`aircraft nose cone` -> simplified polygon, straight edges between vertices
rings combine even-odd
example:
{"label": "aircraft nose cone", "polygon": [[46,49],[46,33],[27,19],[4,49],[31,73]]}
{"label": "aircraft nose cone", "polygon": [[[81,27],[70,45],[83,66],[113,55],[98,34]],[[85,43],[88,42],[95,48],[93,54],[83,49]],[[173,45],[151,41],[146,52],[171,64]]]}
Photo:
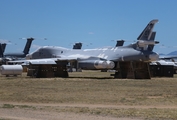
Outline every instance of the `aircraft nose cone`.
{"label": "aircraft nose cone", "polygon": [[149,57],[150,61],[154,61],[159,60],[159,55],[156,53],[152,53],[154,54],[150,54]]}

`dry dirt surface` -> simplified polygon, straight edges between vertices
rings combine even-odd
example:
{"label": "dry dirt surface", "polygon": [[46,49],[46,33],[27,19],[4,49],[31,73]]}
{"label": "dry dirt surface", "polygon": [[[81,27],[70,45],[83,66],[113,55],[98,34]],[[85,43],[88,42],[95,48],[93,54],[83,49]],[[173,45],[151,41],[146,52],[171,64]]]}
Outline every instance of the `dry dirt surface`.
{"label": "dry dirt surface", "polygon": [[[47,111],[39,109],[31,109],[25,108],[15,107],[13,108],[0,108],[0,120],[136,120],[134,119],[139,120],[141,119],[133,118],[117,118],[110,116],[101,115],[85,114],[80,114],[68,112],[59,112],[47,110]],[[89,107],[94,108],[99,107],[103,107],[108,108],[115,107],[117,106],[98,105],[93,105],[93,106],[81,104],[42,104],[24,103],[14,103],[10,102],[6,103],[1,102],[0,104],[1,106],[4,104],[8,104],[16,106],[24,106],[22,105],[32,106],[36,108],[40,108],[49,106],[52,107],[73,107],[77,106],[82,107]],[[127,108],[127,106],[119,106],[123,108]]]}
{"label": "dry dirt surface", "polygon": [[70,73],[71,78],[29,78],[25,76],[15,77],[6,77],[0,76],[0,120],[80,120],[144,120],[158,120],[156,119],[165,120],[177,120],[177,86],[176,88],[177,80],[177,75],[173,78],[153,78],[150,80],[134,80],[124,79],[122,80],[109,78],[107,77],[109,73],[93,72],[76,72]]}

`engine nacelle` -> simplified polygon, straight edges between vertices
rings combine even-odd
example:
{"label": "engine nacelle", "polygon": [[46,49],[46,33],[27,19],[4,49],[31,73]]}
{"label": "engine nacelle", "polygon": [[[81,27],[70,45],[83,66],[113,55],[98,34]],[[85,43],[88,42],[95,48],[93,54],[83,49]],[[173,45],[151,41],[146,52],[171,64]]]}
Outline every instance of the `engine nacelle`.
{"label": "engine nacelle", "polygon": [[91,70],[96,70],[109,69],[113,69],[115,66],[114,62],[110,61],[96,60],[83,60],[78,62],[78,67],[82,69]]}
{"label": "engine nacelle", "polygon": [[106,61],[107,63],[107,69],[113,69],[115,67],[115,63],[112,61]]}

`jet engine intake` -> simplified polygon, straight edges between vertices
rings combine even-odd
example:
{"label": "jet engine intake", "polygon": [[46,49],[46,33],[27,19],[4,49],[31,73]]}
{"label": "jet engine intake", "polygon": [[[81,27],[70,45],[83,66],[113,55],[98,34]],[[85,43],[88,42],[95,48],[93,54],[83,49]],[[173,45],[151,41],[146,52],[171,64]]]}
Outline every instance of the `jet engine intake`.
{"label": "jet engine intake", "polygon": [[115,66],[114,62],[110,61],[96,60],[83,60],[85,61],[80,61],[78,62],[78,66],[79,68],[88,70],[89,69],[96,70],[109,69],[113,69]]}
{"label": "jet engine intake", "polygon": [[106,61],[107,63],[107,69],[113,69],[115,67],[115,63],[112,61]]}

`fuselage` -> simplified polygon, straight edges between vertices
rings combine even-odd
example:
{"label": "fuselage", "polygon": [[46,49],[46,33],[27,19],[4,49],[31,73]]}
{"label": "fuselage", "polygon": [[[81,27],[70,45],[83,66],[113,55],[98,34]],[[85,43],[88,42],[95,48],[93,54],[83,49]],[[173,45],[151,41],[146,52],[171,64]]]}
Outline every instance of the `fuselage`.
{"label": "fuselage", "polygon": [[57,58],[68,57],[79,58],[83,58],[96,57],[108,60],[117,62],[118,61],[141,61],[148,62],[158,60],[159,56],[157,53],[150,51],[144,51],[135,49],[131,47],[120,47],[106,48],[88,49],[79,50],[63,48],[63,47],[45,46],[40,48],[34,52],[30,54],[28,54],[26,58],[29,59],[34,59],[51,58]]}

